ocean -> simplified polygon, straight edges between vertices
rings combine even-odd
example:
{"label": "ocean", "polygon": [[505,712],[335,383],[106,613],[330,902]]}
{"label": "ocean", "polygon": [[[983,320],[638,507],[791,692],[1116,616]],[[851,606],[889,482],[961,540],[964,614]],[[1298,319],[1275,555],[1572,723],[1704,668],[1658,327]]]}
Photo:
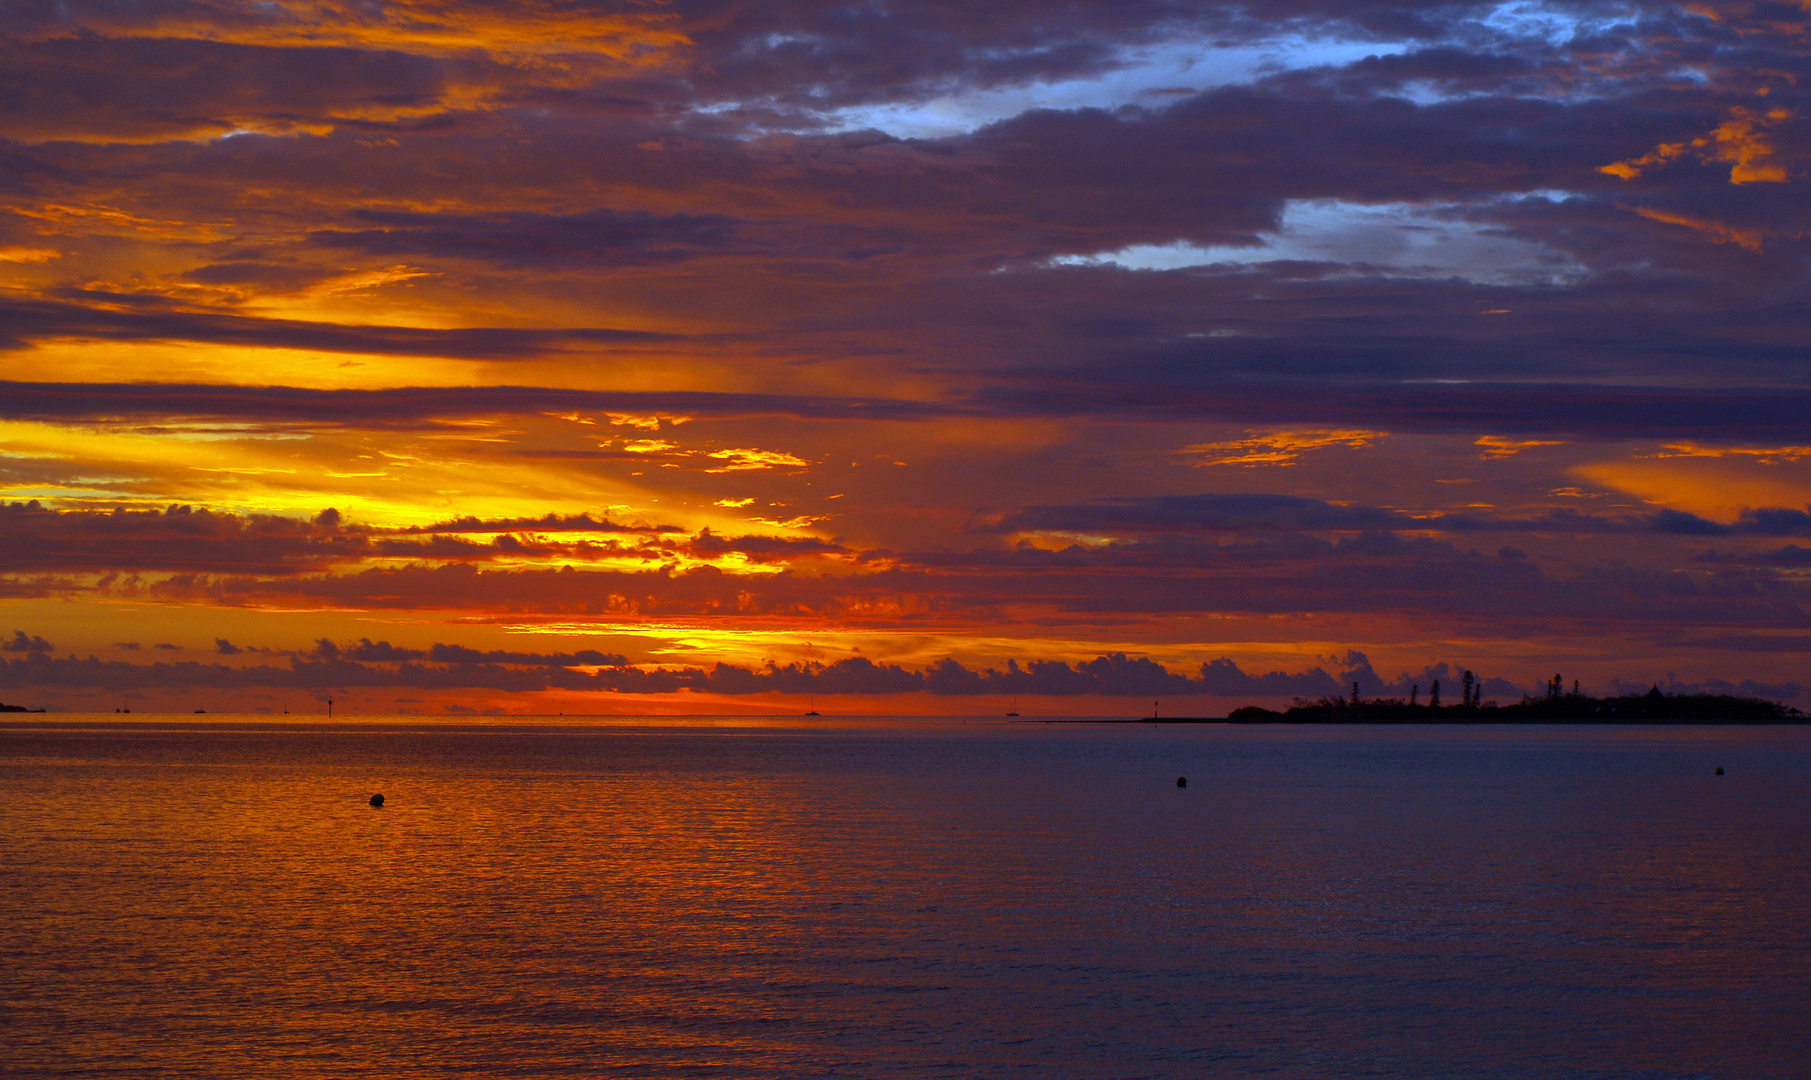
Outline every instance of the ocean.
{"label": "ocean", "polygon": [[1758,1078],[1811,1076],[1811,727],[1159,726],[922,719],[640,719],[414,723],[408,718],[132,717],[45,715],[0,724],[0,1072],[8,1076],[348,1077],[783,1077]]}

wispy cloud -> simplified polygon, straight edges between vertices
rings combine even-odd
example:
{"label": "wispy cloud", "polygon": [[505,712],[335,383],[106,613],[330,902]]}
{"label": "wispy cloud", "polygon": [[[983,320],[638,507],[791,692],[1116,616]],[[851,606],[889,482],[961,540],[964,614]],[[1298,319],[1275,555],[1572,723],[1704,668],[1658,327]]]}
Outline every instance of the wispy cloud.
{"label": "wispy cloud", "polygon": [[1283,466],[1295,464],[1305,452],[1339,446],[1360,449],[1388,433],[1359,429],[1285,430],[1252,434],[1245,439],[1195,444],[1184,447],[1183,453],[1197,457],[1193,464],[1204,467],[1219,465],[1262,466]]}

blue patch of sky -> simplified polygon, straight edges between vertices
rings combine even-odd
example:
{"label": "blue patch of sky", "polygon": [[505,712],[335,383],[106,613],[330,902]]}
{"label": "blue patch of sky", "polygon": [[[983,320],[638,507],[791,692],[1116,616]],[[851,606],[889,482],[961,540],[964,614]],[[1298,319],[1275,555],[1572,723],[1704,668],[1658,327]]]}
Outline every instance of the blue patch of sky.
{"label": "blue patch of sky", "polygon": [[1498,4],[1478,23],[1493,36],[1540,41],[1557,48],[1577,39],[1635,26],[1635,8],[1612,5],[1596,7],[1551,5],[1524,0]]}
{"label": "blue patch of sky", "polygon": [[[734,100],[701,104],[697,111],[713,114],[746,112],[754,129],[784,126],[832,132],[874,129],[896,137],[930,139],[957,136],[1034,109],[1159,107],[1184,95],[1223,86],[1245,84],[1286,71],[1343,66],[1370,56],[1395,55],[1436,44],[1431,40],[1389,41],[1354,36],[1349,28],[1318,33],[1296,26],[1262,40],[1216,40],[1193,30],[1167,41],[1123,46],[1112,60],[1081,76],[1053,80],[1030,80],[1008,85],[967,85],[958,77],[943,87],[924,87],[911,99],[833,107],[802,114],[793,107],[762,113],[770,101]],[[1636,27],[1635,9],[1621,6],[1602,8],[1512,0],[1450,25],[1447,43],[1480,51],[1539,52],[1561,49],[1571,42],[1615,34]],[[1444,91],[1435,86],[1415,84],[1397,90],[1424,104],[1477,93]],[[797,46],[810,38],[787,33],[749,44],[755,51]],[[1593,89],[1573,85],[1553,87],[1554,96],[1565,98],[1591,95]]]}
{"label": "blue patch of sky", "polygon": [[[1460,278],[1484,285],[1572,284],[1584,276],[1585,268],[1572,256],[1480,221],[1477,206],[1400,203],[1365,204],[1341,200],[1293,200],[1287,204],[1278,230],[1258,245],[1140,244],[1109,252],[1066,255],[1049,260],[1050,265],[1113,266],[1129,270],[1172,270],[1211,265],[1254,265],[1284,260],[1349,266],[1352,273],[1395,277]],[[1569,197],[1565,192],[1542,192],[1520,198],[1556,201]]]}
{"label": "blue patch of sky", "polygon": [[1035,109],[1116,108],[1131,105],[1160,108],[1183,96],[1222,86],[1253,82],[1261,77],[1292,69],[1347,64],[1368,56],[1402,52],[1403,45],[1327,40],[1282,39],[1270,42],[1223,45],[1192,39],[1124,50],[1113,64],[1085,76],[1055,81],[982,88],[956,88],[920,101],[856,106],[828,112],[823,119],[829,130],[877,130],[902,138],[940,138],[960,135]]}
{"label": "blue patch of sky", "polygon": [[1065,110],[1135,106],[1160,108],[1184,96],[1221,86],[1249,83],[1284,71],[1351,63],[1369,56],[1399,53],[1407,48],[1402,44],[1300,37],[1281,37],[1269,41],[1228,43],[1195,38],[1123,48],[1113,60],[1082,76],[1055,80],[1034,80],[1007,85],[971,86],[954,79],[945,88],[928,88],[916,99],[824,108],[804,117],[790,107],[762,116],[766,101],[728,100],[699,104],[693,111],[713,115],[744,113],[751,118],[751,135],[776,124],[833,132],[875,130],[900,138],[935,139],[961,135],[1035,109]]}

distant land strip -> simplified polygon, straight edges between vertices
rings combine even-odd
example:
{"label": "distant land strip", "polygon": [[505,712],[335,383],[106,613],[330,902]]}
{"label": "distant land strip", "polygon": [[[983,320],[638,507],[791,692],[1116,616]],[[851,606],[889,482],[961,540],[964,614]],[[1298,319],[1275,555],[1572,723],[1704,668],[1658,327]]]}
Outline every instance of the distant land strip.
{"label": "distant land strip", "polygon": [[1413,704],[1397,699],[1360,700],[1325,698],[1312,702],[1301,702],[1283,712],[1252,705],[1234,709],[1224,718],[1154,716],[1119,722],[1155,724],[1215,723],[1420,724],[1798,724],[1811,723],[1811,717],[1796,708],[1758,698],[1707,694],[1663,694],[1656,688],[1646,693],[1601,698],[1577,693],[1525,698],[1520,703],[1443,706]]}

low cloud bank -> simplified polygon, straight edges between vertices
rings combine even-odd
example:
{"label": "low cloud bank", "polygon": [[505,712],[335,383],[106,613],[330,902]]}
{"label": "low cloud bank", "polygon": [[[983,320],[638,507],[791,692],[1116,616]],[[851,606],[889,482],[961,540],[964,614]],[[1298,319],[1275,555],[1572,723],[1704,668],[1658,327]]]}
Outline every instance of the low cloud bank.
{"label": "low cloud bank", "polygon": [[[1376,673],[1364,653],[1348,652],[1337,675],[1319,666],[1300,673],[1247,673],[1229,658],[1203,663],[1195,673],[1177,673],[1150,659],[1115,653],[1072,664],[1055,660],[1007,661],[1004,667],[971,668],[949,657],[920,670],[853,657],[829,663],[810,661],[749,667],[720,663],[709,667],[632,665],[621,655],[584,650],[568,653],[486,651],[438,643],[422,651],[364,639],[345,645],[321,638],[312,650],[291,652],[287,664],[232,665],[194,661],[139,663],[30,652],[23,658],[0,661],[0,687],[127,690],[158,688],[273,688],[327,690],[361,687],[525,692],[555,690],[645,694],[659,693],[881,695],[920,692],[949,697],[1019,694],[1045,697],[1110,696],[1322,697],[1348,695],[1355,683],[1364,697],[1406,696],[1416,687],[1424,696],[1436,679],[1456,693],[1461,672],[1443,663],[1387,681]],[[1503,678],[1482,679],[1483,695],[1520,695],[1525,689]]]}

